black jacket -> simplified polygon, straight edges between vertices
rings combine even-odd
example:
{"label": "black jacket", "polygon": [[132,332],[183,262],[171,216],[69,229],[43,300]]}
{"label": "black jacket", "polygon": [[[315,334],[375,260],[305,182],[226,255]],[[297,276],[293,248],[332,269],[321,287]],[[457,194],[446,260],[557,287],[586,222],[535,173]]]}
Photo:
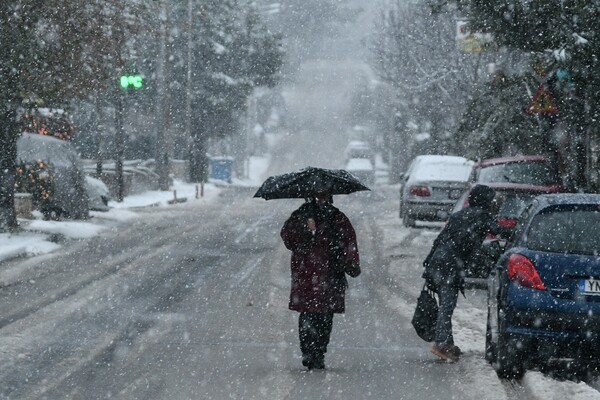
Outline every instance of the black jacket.
{"label": "black jacket", "polygon": [[488,232],[493,232],[502,235],[501,228],[497,224],[494,216],[488,209],[476,206],[469,206],[451,215],[446,225],[435,240],[431,250],[424,262],[424,267],[439,269],[445,277],[457,276],[462,274],[462,268],[475,250],[479,249]]}

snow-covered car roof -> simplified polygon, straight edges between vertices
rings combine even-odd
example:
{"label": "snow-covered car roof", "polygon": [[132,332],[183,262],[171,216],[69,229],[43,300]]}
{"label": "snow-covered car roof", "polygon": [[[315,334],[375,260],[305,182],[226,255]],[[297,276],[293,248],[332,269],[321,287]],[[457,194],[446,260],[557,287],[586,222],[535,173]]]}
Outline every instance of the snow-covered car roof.
{"label": "snow-covered car roof", "polygon": [[71,143],[67,141],[56,138],[52,136],[30,133],[23,133],[19,139],[17,144],[18,150],[18,159],[25,161],[36,161],[41,160],[55,165],[70,166],[77,162],[78,156]]}
{"label": "snow-covered car roof", "polygon": [[410,173],[410,180],[425,181],[451,181],[466,182],[469,178],[470,173],[474,162],[466,158],[458,156],[434,155],[424,155],[416,157],[414,167]]}

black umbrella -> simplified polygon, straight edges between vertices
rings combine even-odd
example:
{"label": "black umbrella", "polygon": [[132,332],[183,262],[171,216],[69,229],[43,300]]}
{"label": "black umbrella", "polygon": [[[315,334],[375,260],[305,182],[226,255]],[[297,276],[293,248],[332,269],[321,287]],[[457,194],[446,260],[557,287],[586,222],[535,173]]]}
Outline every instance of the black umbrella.
{"label": "black umbrella", "polygon": [[328,193],[333,195],[340,194],[347,194],[359,191],[371,190],[364,185],[354,176],[345,170],[339,169],[328,169],[311,167],[307,167],[298,171],[270,177],[263,183],[254,196],[265,200],[289,198],[305,198],[310,197],[318,193]]}

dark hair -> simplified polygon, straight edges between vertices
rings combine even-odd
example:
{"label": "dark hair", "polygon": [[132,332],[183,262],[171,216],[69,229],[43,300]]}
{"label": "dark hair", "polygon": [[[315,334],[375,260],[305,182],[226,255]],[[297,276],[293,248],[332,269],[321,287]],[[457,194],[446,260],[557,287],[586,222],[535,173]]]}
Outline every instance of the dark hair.
{"label": "dark hair", "polygon": [[491,205],[495,195],[495,191],[488,186],[484,185],[477,185],[470,192],[468,201],[470,206],[476,206],[484,208],[489,208]]}

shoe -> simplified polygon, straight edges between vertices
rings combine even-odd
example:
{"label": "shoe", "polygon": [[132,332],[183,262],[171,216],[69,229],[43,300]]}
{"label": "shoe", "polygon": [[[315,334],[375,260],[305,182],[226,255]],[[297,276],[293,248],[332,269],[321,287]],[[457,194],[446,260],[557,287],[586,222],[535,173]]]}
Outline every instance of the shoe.
{"label": "shoe", "polygon": [[324,355],[322,354],[317,354],[313,359],[313,363],[312,368],[317,369],[325,369],[324,359]]}
{"label": "shoe", "polygon": [[454,346],[443,343],[435,343],[431,349],[431,352],[442,359],[449,362],[454,363],[459,361],[459,356],[455,352]]}
{"label": "shoe", "polygon": [[455,345],[450,345],[452,353],[458,357],[462,356],[462,351],[459,347]]}
{"label": "shoe", "polygon": [[321,354],[317,353],[315,354],[303,354],[302,359],[302,365],[308,368],[309,370],[314,369],[325,369],[324,358],[324,354]]}
{"label": "shoe", "polygon": [[308,369],[312,369],[313,367],[314,358],[313,357],[311,354],[303,354],[302,359],[302,365],[308,368]]}

